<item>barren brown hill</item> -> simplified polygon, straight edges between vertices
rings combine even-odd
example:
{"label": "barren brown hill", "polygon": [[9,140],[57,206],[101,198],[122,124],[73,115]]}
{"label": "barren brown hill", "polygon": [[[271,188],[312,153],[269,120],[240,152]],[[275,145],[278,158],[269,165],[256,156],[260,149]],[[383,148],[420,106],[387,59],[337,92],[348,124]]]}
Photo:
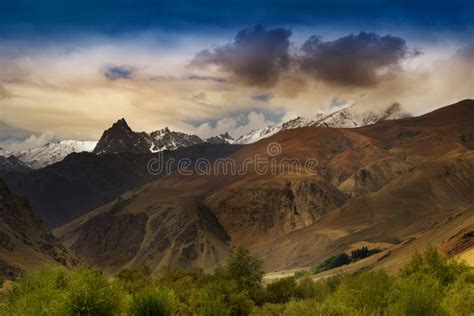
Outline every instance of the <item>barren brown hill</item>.
{"label": "barren brown hill", "polygon": [[[394,269],[414,250],[407,245],[426,246],[434,235],[434,243],[443,243],[453,236],[470,229],[466,224],[471,217],[474,198],[474,100],[466,100],[419,117],[378,123],[374,125],[355,129],[305,128],[283,131],[273,136],[242,148],[230,156],[238,169],[251,157],[267,158],[278,172],[256,172],[256,161],[247,164],[248,170],[243,174],[225,175],[221,174],[183,176],[176,173],[159,179],[56,230],[56,234],[83,259],[115,270],[123,266],[134,267],[147,263],[154,268],[161,265],[200,266],[211,269],[225,257],[230,246],[240,243],[250,247],[254,254],[263,258],[267,271],[314,265],[329,256],[352,248],[361,242],[371,245],[382,244],[394,250],[372,266],[387,264]],[[309,171],[286,164],[290,158],[303,165],[309,158],[318,159],[317,169]],[[107,238],[106,231],[112,231],[128,242],[126,248],[115,240]],[[275,156],[266,149],[276,144],[281,154]],[[86,239],[98,234],[93,240]]]}
{"label": "barren brown hill", "polygon": [[26,200],[10,192],[5,183],[0,178],[0,275],[8,278],[13,279],[25,271],[33,271],[45,266],[58,265],[70,266],[78,263],[77,258],[69,253],[69,252],[51,233],[41,219],[34,214]]}

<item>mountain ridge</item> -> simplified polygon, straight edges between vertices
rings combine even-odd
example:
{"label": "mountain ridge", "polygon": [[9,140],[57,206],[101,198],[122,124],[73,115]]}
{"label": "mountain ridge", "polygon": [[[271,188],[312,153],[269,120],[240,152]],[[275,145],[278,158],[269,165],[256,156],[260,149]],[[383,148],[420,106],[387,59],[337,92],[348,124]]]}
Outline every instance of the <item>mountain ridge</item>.
{"label": "mountain ridge", "polygon": [[[57,236],[86,260],[112,271],[125,267],[133,268],[147,263],[153,270],[169,264],[184,267],[199,266],[206,269],[212,269],[218,266],[231,246],[242,245],[249,247],[253,255],[261,258],[267,271],[281,270],[314,265],[328,257],[349,249],[360,242],[372,245],[384,244],[395,251],[388,258],[375,262],[374,266],[386,264],[396,270],[412,251],[410,240],[416,239],[419,247],[427,246],[431,238],[441,243],[467,229],[470,222],[461,220],[471,216],[474,204],[474,100],[466,100],[419,117],[380,121],[372,125],[356,128],[307,127],[284,130],[268,138],[242,147],[228,157],[238,164],[248,157],[269,157],[266,146],[276,142],[282,147],[277,164],[288,158],[303,162],[309,157],[318,158],[317,174],[301,172],[290,174],[261,174],[250,168],[246,175],[228,176],[219,174],[186,176],[174,173],[153,181],[113,202],[98,208],[54,230]],[[131,258],[110,262],[118,250],[97,238],[97,249],[107,249],[109,257],[103,261],[96,258],[96,249],[85,249],[76,242],[78,236],[84,236],[96,227],[97,215],[108,216],[111,230],[117,229],[129,215],[158,216],[165,211],[178,217],[184,214],[192,215],[199,207],[203,207],[214,215],[230,241],[218,234],[208,235],[205,227],[193,225],[193,234],[186,233],[182,226],[163,221],[155,222],[154,231],[166,232],[165,236],[184,236],[186,243],[176,244],[171,237],[157,252],[145,237],[135,239],[135,248],[140,250]],[[212,246],[206,243],[199,236],[213,239]],[[209,252],[216,254],[211,261],[204,260]],[[218,253],[211,248],[221,249]]]}

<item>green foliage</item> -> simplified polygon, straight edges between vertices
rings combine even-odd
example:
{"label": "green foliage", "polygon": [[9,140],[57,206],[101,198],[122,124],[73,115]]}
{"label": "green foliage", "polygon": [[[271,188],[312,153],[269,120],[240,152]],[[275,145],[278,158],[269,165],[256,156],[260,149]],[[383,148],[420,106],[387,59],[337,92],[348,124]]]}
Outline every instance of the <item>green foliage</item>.
{"label": "green foliage", "polygon": [[342,253],[335,256],[333,256],[327,259],[322,263],[318,266],[315,269],[314,273],[318,273],[338,267],[344,265],[349,264],[351,261],[349,256],[346,253]]}
{"label": "green foliage", "polygon": [[322,285],[322,283],[317,283],[313,281],[310,277],[305,277],[299,281],[295,289],[295,294],[296,298],[301,299],[313,299],[317,298],[322,299],[322,296],[324,292]]}
{"label": "green foliage", "polygon": [[237,280],[231,279],[229,275],[223,273],[222,271],[213,275],[206,274],[200,269],[194,269],[187,271],[167,268],[159,271],[156,282],[157,286],[173,289],[177,294],[182,305],[181,314],[216,315],[233,315],[248,314],[252,309],[254,305],[254,301],[250,298],[248,291],[240,288]]}
{"label": "green foliage", "polygon": [[43,270],[38,273],[24,276],[13,288],[6,293],[5,298],[7,309],[5,314],[12,315],[60,315],[65,313],[67,297],[67,270],[59,267]]}
{"label": "green foliage", "polygon": [[297,284],[294,277],[290,277],[284,278],[278,280],[271,283],[267,286],[267,302],[274,303],[285,303],[296,296],[296,292]]}
{"label": "green foliage", "polygon": [[365,245],[364,247],[356,249],[352,251],[350,256],[345,253],[342,253],[328,258],[322,263],[313,269],[313,273],[318,273],[339,267],[365,258],[380,252],[383,251],[381,248],[368,249]]}
{"label": "green foliage", "polygon": [[450,315],[474,315],[474,271],[470,271],[463,274],[451,285],[447,291],[444,299],[442,305],[445,311]]}
{"label": "green foliage", "polygon": [[178,314],[180,303],[174,292],[166,289],[161,290],[155,288],[144,290],[133,295],[132,301],[130,305],[129,312],[130,316],[169,316]]}
{"label": "green foliage", "polygon": [[[280,279],[263,287],[261,262],[250,256],[246,249],[236,249],[223,267],[213,274],[209,274],[200,269],[161,269],[152,277],[149,267],[138,270],[123,270],[110,280],[100,269],[81,267],[70,271],[63,268],[52,268],[24,276],[11,288],[0,292],[0,315],[148,315],[198,315],[202,316],[265,315],[288,315],[293,316],[320,315],[474,315],[474,270],[459,262],[444,257],[431,247],[424,252],[416,254],[397,276],[391,277],[382,271],[367,271],[349,275],[337,275],[316,281],[310,275]],[[363,248],[350,254],[355,258],[363,258],[371,252]]]}
{"label": "green foliage", "polygon": [[284,304],[275,304],[267,303],[263,305],[253,309],[250,315],[253,316],[277,316],[282,315],[286,305]]}
{"label": "green foliage", "polygon": [[286,304],[283,312],[282,315],[287,316],[312,316],[317,314],[318,310],[318,303],[314,301],[310,300],[306,300],[298,301],[293,300]]}
{"label": "green foliage", "polygon": [[404,267],[400,273],[401,277],[407,277],[414,274],[429,275],[439,281],[444,287],[456,281],[457,277],[469,270],[469,267],[463,263],[455,260],[449,259],[441,255],[433,246],[429,246],[423,253],[415,253],[409,263]]}
{"label": "green foliage", "polygon": [[6,298],[10,314],[15,315],[113,315],[124,309],[124,296],[120,289],[113,283],[109,282],[103,273],[98,268],[87,268],[81,267],[71,272],[63,268],[59,268],[44,269],[38,273],[29,275],[23,278],[7,293]]}
{"label": "green foliage", "polygon": [[211,280],[212,276],[205,273],[202,269],[194,268],[186,271],[178,268],[162,268],[157,272],[155,282],[158,286],[173,289],[181,302],[184,303],[200,289],[204,288]]}
{"label": "green foliage", "polygon": [[261,284],[264,273],[262,262],[258,259],[251,256],[249,250],[242,247],[238,247],[231,252],[230,256],[225,265],[222,269],[216,272],[217,275],[222,278],[236,281],[238,289],[242,291],[247,291],[252,298],[255,298],[258,294],[261,288]]}
{"label": "green foliage", "polygon": [[67,290],[67,301],[66,306],[69,314],[76,315],[114,315],[123,309],[124,295],[120,288],[114,283],[109,282],[103,272],[97,268],[88,268],[80,267],[73,273],[69,274]]}
{"label": "green foliage", "polygon": [[378,253],[382,251],[382,249],[378,248],[370,249],[369,251],[368,247],[364,246],[365,247],[359,248],[357,249],[352,251],[351,254],[350,259],[351,257],[351,261],[355,261],[360,260],[364,258],[368,257],[374,254]]}
{"label": "green foliage", "polygon": [[391,315],[436,315],[441,314],[442,310],[440,304],[443,294],[442,287],[438,280],[437,280],[430,275],[414,274],[407,277],[397,279],[391,292],[389,311]]}
{"label": "green foliage", "polygon": [[380,314],[387,308],[392,281],[386,273],[382,271],[365,272],[345,277],[341,282],[339,286],[329,299],[329,302],[342,307],[347,310],[352,309],[358,311],[363,311],[364,314]]}
{"label": "green foliage", "polygon": [[127,290],[128,293],[132,294],[136,292],[152,286],[152,282],[151,273],[148,267],[144,265],[143,269],[137,270],[122,269],[116,276],[117,281],[123,288]]}

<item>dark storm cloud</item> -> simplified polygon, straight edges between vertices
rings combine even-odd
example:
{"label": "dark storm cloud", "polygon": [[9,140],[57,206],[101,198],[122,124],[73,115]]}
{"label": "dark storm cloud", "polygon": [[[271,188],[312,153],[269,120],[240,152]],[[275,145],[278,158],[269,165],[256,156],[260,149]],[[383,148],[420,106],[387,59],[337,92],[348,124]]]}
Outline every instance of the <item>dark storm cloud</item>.
{"label": "dark storm cloud", "polygon": [[236,36],[233,42],[226,45],[217,47],[212,50],[204,50],[198,53],[192,61],[191,65],[199,67],[206,67],[212,65],[216,65],[225,72],[229,73],[232,79],[242,84],[263,87],[270,87],[276,84],[282,71],[288,69],[291,59],[289,51],[291,31],[286,29],[279,28],[267,29],[264,26],[258,25],[253,28],[245,29],[241,30]]}
{"label": "dark storm cloud", "polygon": [[127,79],[131,79],[132,76],[135,70],[133,67],[129,66],[110,66],[105,69],[104,74],[106,78],[110,80]]}
{"label": "dark storm cloud", "polygon": [[319,36],[313,36],[304,43],[301,49],[302,54],[300,62],[302,71],[306,72],[316,78],[333,84],[340,85],[369,86],[377,84],[383,78],[385,74],[395,70],[401,61],[410,55],[405,41],[401,38],[388,35],[383,36],[373,33],[362,32],[356,35],[352,34],[332,41],[323,42]]}

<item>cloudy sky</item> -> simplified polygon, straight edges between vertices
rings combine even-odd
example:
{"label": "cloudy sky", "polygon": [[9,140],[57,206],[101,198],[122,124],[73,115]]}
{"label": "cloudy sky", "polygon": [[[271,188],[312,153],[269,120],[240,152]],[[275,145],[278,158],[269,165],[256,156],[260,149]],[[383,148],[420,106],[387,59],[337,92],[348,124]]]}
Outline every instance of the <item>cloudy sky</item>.
{"label": "cloudy sky", "polygon": [[33,134],[23,146],[32,146],[51,139],[72,139],[97,140],[104,129],[123,116],[134,130],[151,131],[165,127],[206,137],[229,131],[232,136],[238,136],[253,129],[280,122],[299,115],[306,116],[354,103],[363,108],[376,110],[396,102],[415,115],[467,98],[474,98],[474,6],[471,1],[328,1],[215,1],[89,0],[73,1],[51,0],[2,0],[0,4],[0,138],[4,147],[12,145],[10,135],[25,135],[25,129]]}

